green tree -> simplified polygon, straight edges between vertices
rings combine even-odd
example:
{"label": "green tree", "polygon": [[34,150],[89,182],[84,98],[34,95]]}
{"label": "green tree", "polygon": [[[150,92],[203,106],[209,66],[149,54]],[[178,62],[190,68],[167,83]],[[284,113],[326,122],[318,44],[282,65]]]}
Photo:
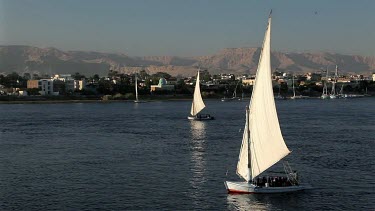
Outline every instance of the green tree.
{"label": "green tree", "polygon": [[33,81],[34,80],[38,80],[42,78],[38,75],[39,74],[34,73],[32,76]]}
{"label": "green tree", "polygon": [[109,69],[108,77],[114,77],[118,75],[118,71],[110,70]]}
{"label": "green tree", "polygon": [[31,74],[29,73],[24,73],[23,76],[24,80],[30,80],[31,78]]}
{"label": "green tree", "polygon": [[74,73],[72,77],[75,79],[73,80],[81,80],[86,78],[86,77],[78,72],[75,73],[75,75]]}
{"label": "green tree", "polygon": [[172,77],[171,76],[171,75],[167,73],[163,72],[158,72],[152,75],[153,78],[159,78],[157,79],[164,78],[167,80]]}
{"label": "green tree", "polygon": [[141,70],[138,75],[139,75],[139,78],[144,79],[146,79],[150,77],[150,75],[145,71],[147,70]]}
{"label": "green tree", "polygon": [[13,72],[2,78],[1,83],[3,85],[6,87],[17,88],[21,88],[26,87],[26,80],[17,73],[15,72]]}
{"label": "green tree", "polygon": [[96,73],[93,77],[93,80],[96,82],[98,82],[100,79],[99,75],[97,74]]}
{"label": "green tree", "polygon": [[99,92],[97,93],[108,95],[113,94],[113,87],[110,81],[104,80],[100,80],[98,86],[97,91]]}
{"label": "green tree", "polygon": [[39,91],[41,91],[37,88],[30,88],[32,89],[27,89],[28,95],[32,95],[30,96],[35,95],[40,95]]}
{"label": "green tree", "polygon": [[211,76],[209,72],[207,71],[209,70],[204,70],[200,72],[200,80],[204,80],[202,81],[207,82],[211,80]]}

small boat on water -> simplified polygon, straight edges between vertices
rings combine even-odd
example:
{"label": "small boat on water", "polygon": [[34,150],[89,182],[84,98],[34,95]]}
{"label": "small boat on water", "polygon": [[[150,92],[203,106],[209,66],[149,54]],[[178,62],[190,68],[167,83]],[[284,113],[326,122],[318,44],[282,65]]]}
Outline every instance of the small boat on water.
{"label": "small boat on water", "polygon": [[229,193],[278,193],[298,191],[306,188],[299,183],[297,172],[291,170],[289,164],[284,165],[285,174],[274,176],[266,176],[261,174],[289,154],[290,152],[286,145],[282,135],[278,119],[273,92],[272,84],[271,71],[270,41],[271,35],[271,12],[269,18],[258,66],[255,83],[250,102],[250,106],[246,107],[246,120],[236,173],[246,181],[242,182],[225,181],[225,187]]}
{"label": "small boat on water", "polygon": [[200,71],[198,70],[195,88],[194,93],[193,100],[191,108],[190,116],[188,116],[188,119],[191,120],[196,120],[200,121],[205,120],[212,120],[215,118],[209,114],[200,114],[201,110],[202,110],[206,107],[203,101],[200,90]]}

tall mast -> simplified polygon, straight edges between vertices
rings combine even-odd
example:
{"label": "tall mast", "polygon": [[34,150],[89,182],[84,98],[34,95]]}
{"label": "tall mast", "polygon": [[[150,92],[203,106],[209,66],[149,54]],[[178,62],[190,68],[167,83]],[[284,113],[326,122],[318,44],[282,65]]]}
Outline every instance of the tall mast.
{"label": "tall mast", "polygon": [[292,79],[293,93],[294,98],[296,96],[295,93],[294,79],[294,74],[292,75]]}
{"label": "tall mast", "polygon": [[135,87],[136,97],[136,101],[138,101],[138,92],[137,79],[137,73],[135,73]]}
{"label": "tall mast", "polygon": [[[248,134],[247,139],[248,161],[248,166],[250,177],[248,178],[251,178],[252,171],[251,170],[251,143],[250,132],[249,121],[250,109],[248,105],[246,108],[246,117],[247,127],[246,129]],[[252,180],[247,181],[249,182]]]}
{"label": "tall mast", "polygon": [[328,70],[329,64],[326,69],[326,74],[325,89],[325,94],[328,95],[328,83],[329,71]]}

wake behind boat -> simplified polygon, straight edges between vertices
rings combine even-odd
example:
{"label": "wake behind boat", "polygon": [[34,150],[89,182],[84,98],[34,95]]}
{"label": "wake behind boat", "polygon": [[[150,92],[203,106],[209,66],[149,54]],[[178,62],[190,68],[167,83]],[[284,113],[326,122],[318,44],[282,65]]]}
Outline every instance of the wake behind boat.
{"label": "wake behind boat", "polygon": [[259,176],[265,171],[289,154],[290,152],[285,143],[281,132],[274,99],[271,75],[270,46],[271,24],[271,11],[260,57],[256,75],[256,79],[250,102],[250,107],[246,107],[246,120],[236,173],[246,181],[244,182],[239,182],[225,181],[225,187],[229,193],[279,193],[296,191],[306,189],[299,184],[297,172],[291,170],[288,163],[284,165],[285,174],[282,176]]}
{"label": "wake behind boat", "polygon": [[199,120],[197,121],[206,120],[213,120],[214,118],[214,117],[208,114],[199,114],[201,110],[202,110],[206,107],[203,101],[200,90],[200,71],[198,70],[196,82],[193,99],[191,110],[190,114],[192,114],[187,118],[190,120]]}

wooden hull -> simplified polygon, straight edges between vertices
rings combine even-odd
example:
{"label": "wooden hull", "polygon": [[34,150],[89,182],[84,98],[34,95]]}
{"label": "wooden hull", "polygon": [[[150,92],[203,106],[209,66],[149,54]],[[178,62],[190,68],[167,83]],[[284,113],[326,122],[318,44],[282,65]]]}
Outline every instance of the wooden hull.
{"label": "wooden hull", "polygon": [[280,193],[293,192],[303,190],[305,189],[305,187],[298,185],[289,186],[281,187],[260,187],[250,183],[244,182],[234,182],[226,181],[225,184],[226,190],[227,188],[228,193],[246,194],[267,193]]}

